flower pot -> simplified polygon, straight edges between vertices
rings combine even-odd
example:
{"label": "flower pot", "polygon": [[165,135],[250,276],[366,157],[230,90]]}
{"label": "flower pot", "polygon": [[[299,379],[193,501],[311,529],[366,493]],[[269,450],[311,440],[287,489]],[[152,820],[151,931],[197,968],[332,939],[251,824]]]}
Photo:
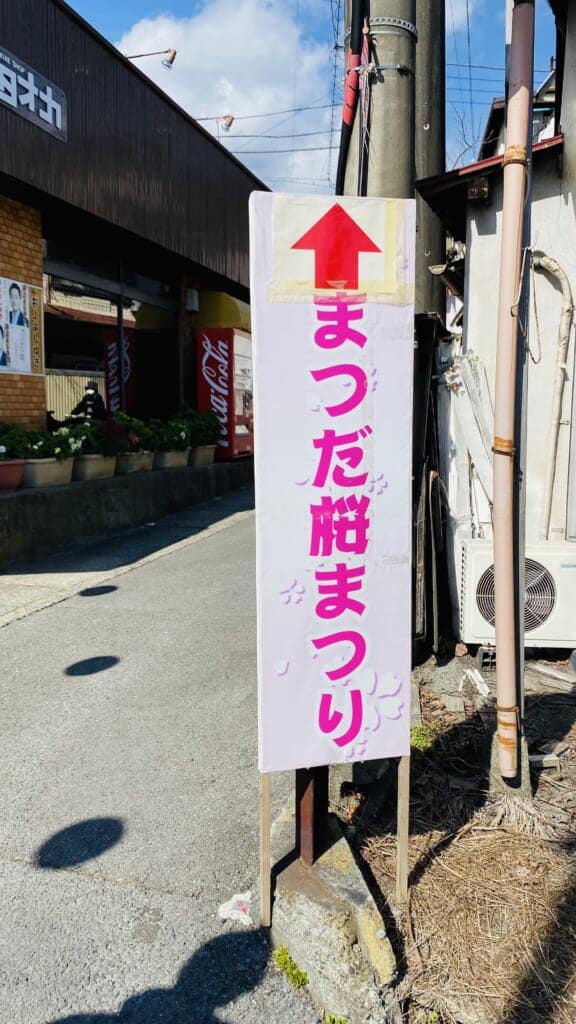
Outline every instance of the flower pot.
{"label": "flower pot", "polygon": [[96,479],[102,479],[114,476],[116,465],[116,456],[105,456],[101,454],[82,454],[76,456],[74,460],[73,474],[72,479],[76,481],[82,481]]}
{"label": "flower pot", "polygon": [[125,475],[152,469],[153,459],[154,456],[152,452],[130,452],[118,454],[116,462],[116,475]]}
{"label": "flower pot", "polygon": [[180,468],[188,466],[189,449],[181,451],[175,451],[155,452],[153,466],[155,470],[159,469]]}
{"label": "flower pot", "polygon": [[32,488],[58,486],[69,484],[72,476],[73,458],[69,458],[59,461],[55,458],[47,458],[43,459],[26,459],[23,467],[22,486]]}
{"label": "flower pot", "polygon": [[190,449],[189,465],[195,466],[197,467],[211,465],[214,461],[214,456],[216,448],[216,445],[204,445]]}
{"label": "flower pot", "polygon": [[23,459],[8,459],[0,462],[0,491],[12,491],[17,489],[21,486],[24,461]]}

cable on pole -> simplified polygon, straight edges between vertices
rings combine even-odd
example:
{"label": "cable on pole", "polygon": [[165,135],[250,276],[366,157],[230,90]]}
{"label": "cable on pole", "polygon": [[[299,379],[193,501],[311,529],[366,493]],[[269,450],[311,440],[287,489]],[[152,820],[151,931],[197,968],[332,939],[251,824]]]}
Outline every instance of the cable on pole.
{"label": "cable on pole", "polygon": [[345,81],[340,142],[335,191],[337,195],[343,195],[344,191],[346,168],[352,132],[358,102],[359,88],[359,77],[358,70],[360,66],[363,34],[364,10],[365,4],[364,0],[352,0],[350,39]]}

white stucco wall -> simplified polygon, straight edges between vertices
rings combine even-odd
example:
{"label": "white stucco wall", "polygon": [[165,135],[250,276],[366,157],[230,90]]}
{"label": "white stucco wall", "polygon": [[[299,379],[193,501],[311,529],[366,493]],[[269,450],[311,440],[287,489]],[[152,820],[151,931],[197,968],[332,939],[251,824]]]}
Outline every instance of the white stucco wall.
{"label": "white stucco wall", "polygon": [[[467,274],[464,331],[464,349],[476,352],[485,364],[492,396],[494,391],[502,197],[502,176],[493,179],[493,201],[490,207],[469,207],[467,238]],[[557,335],[563,297],[550,278],[538,272],[535,276],[535,292],[541,338],[541,358],[537,365],[529,360],[527,480],[527,540],[538,540],[545,475],[548,458],[552,395],[556,363]],[[576,224],[572,186],[565,176],[560,178],[558,154],[537,157],[533,179],[532,227],[532,247],[556,259],[568,275],[576,298]],[[571,410],[574,373],[574,329],[569,350],[555,484],[550,539],[561,539],[565,536]],[[529,327],[530,348],[537,359],[539,342],[532,294]],[[571,180],[576,184],[576,175]]]}

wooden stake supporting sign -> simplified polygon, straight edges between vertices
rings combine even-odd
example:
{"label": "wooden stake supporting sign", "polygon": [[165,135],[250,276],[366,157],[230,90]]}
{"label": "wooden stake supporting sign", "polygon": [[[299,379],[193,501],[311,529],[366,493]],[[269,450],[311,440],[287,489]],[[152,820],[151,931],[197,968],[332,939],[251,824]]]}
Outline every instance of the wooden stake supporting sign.
{"label": "wooden stake supporting sign", "polygon": [[399,905],[406,905],[408,898],[408,857],[409,823],[410,783],[410,755],[399,758],[398,767],[397,821],[397,859],[396,882],[396,899]]}

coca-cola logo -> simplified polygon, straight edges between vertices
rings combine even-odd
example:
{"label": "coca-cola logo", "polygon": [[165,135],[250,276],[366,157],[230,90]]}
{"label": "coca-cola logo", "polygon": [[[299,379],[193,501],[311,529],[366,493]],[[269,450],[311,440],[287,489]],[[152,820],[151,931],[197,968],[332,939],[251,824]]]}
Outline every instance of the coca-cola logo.
{"label": "coca-cola logo", "polygon": [[202,376],[208,387],[210,396],[209,402],[220,423],[220,431],[221,437],[218,443],[221,447],[229,447],[228,433],[229,383],[229,370],[230,358],[228,341],[220,339],[215,345],[205,334],[202,340],[202,349],[201,370]]}

